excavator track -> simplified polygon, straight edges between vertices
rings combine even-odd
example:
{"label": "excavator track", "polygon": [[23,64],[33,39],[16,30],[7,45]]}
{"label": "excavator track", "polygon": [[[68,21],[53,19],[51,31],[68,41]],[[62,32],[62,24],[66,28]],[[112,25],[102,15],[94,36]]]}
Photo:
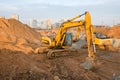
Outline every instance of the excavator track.
{"label": "excavator track", "polygon": [[77,52],[79,50],[73,49],[75,50],[71,49],[57,49],[59,50],[50,49],[47,54],[48,55],[46,55],[48,59],[56,58],[59,57],[70,56],[72,52]]}

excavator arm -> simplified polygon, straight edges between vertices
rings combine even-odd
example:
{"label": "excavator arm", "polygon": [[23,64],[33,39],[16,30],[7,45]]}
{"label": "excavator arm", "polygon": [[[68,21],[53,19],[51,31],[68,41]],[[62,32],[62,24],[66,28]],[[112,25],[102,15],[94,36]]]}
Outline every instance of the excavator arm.
{"label": "excavator arm", "polygon": [[96,52],[95,47],[94,40],[93,27],[91,23],[91,17],[89,12],[86,12],[85,15],[85,28],[87,41],[88,51],[89,55],[88,53],[88,57],[90,57],[94,59],[96,58],[95,53]]}
{"label": "excavator arm", "polygon": [[[56,44],[55,42],[56,46],[59,46],[59,42],[60,43],[62,39],[65,39],[62,37],[67,30],[67,29],[75,27],[82,26],[83,25],[83,21],[79,21],[73,22],[68,21],[64,23],[63,23],[60,28],[55,38],[55,40]],[[62,45],[62,44],[61,43],[61,45]]]}

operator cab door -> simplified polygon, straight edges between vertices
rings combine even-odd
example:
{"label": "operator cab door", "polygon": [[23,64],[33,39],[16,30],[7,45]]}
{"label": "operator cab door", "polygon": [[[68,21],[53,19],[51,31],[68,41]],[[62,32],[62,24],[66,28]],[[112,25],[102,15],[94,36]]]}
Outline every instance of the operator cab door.
{"label": "operator cab door", "polygon": [[72,34],[70,33],[65,33],[65,35],[64,33],[65,37],[64,41],[63,46],[69,47],[72,46]]}

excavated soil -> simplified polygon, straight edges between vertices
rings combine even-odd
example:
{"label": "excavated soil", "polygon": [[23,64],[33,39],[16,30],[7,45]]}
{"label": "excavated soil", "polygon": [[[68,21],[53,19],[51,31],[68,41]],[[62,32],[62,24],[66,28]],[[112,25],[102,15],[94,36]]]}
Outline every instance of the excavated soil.
{"label": "excavated soil", "polygon": [[22,23],[21,22],[14,19],[10,19],[0,18],[0,49],[3,48],[9,49],[15,51],[23,51],[24,53],[28,53],[34,51],[35,48],[41,45],[41,35],[34,30],[28,26]]}
{"label": "excavated soil", "polygon": [[35,54],[31,53],[32,54],[26,54],[22,52],[8,50],[6,49],[1,49],[0,52],[0,80],[115,80],[112,78],[118,78],[116,77],[120,76],[120,53],[118,52],[100,51],[98,51],[97,56],[98,56],[98,60],[94,70],[86,70],[80,65],[85,61],[85,57],[87,56],[87,50],[85,49],[80,49],[76,51],[69,51],[68,55],[66,56],[59,57],[52,59],[50,59],[46,58],[46,53],[39,54]]}

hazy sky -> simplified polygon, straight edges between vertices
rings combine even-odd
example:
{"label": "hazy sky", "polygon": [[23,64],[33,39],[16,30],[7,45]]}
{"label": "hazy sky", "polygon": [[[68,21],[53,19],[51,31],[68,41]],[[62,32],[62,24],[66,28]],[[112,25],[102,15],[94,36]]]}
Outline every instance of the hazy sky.
{"label": "hazy sky", "polygon": [[9,18],[11,14],[19,14],[20,18],[20,20],[26,23],[28,23],[29,20],[32,19],[44,20],[50,18],[53,22],[57,21],[61,19],[68,19],[80,14],[84,13],[85,11],[89,11],[91,13],[92,19],[92,24],[104,24],[111,25],[115,23],[120,23],[120,0],[0,0],[0,16],[7,16],[5,17]]}

